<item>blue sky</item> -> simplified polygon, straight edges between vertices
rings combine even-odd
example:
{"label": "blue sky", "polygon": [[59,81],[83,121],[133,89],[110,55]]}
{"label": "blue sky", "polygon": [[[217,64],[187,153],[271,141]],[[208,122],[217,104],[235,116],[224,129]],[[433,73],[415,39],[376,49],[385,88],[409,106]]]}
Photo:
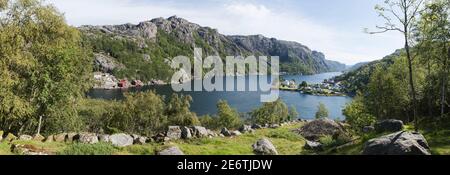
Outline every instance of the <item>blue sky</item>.
{"label": "blue sky", "polygon": [[168,17],[174,15],[184,18],[198,24],[218,29],[220,33],[231,35],[244,35],[259,34],[280,39],[299,42],[313,49],[325,53],[327,59],[339,61],[348,64],[354,64],[358,62],[377,60],[389,54],[402,47],[402,39],[399,33],[388,33],[376,35],[368,35],[363,32],[363,28],[373,28],[383,22],[374,11],[374,5],[379,4],[384,0],[250,0],[166,0],[162,1],[150,0],[46,0],[52,3],[65,15],[69,24],[76,26],[87,24],[96,25],[131,23],[149,20],[158,17]]}

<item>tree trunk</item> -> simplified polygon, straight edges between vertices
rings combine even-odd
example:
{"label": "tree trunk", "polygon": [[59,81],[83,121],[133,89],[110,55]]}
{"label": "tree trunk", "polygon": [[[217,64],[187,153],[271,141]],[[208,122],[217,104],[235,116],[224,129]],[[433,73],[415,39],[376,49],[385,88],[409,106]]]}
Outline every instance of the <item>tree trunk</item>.
{"label": "tree trunk", "polygon": [[407,56],[408,62],[409,76],[409,80],[410,88],[412,99],[413,117],[415,128],[416,131],[418,131],[418,123],[417,114],[416,103],[417,105],[416,93],[414,83],[413,72],[413,68],[412,61],[409,44],[408,29],[406,25],[405,25],[404,29],[405,33],[404,32],[405,42],[405,48]]}
{"label": "tree trunk", "polygon": [[40,116],[39,119],[38,127],[37,131],[37,135],[40,135],[41,126],[42,122],[42,116]]}
{"label": "tree trunk", "polygon": [[[448,70],[447,65],[448,53],[443,59],[443,68],[442,73],[441,95],[441,118],[443,118],[445,113],[446,101],[446,96],[447,82]],[[445,41],[444,43],[444,55],[446,51],[447,53],[447,45]]]}
{"label": "tree trunk", "polygon": [[430,58],[427,62],[427,72],[429,81],[428,82],[427,98],[428,112],[428,117],[431,118],[433,117],[432,100],[432,87],[433,85],[431,79],[430,81],[431,75],[431,65],[430,60],[431,60]]}

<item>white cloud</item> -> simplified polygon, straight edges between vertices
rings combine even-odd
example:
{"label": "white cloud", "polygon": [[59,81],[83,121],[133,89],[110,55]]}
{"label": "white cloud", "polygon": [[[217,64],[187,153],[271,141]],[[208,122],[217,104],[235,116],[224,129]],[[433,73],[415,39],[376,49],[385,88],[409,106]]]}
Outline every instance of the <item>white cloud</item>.
{"label": "white cloud", "polygon": [[262,34],[268,37],[272,37],[285,40],[296,41],[305,45],[312,49],[324,52],[328,58],[350,64],[362,61],[368,61],[381,58],[401,46],[398,41],[402,41],[395,35],[384,35],[370,36],[364,33],[359,29],[355,31],[341,31],[334,27],[323,24],[313,19],[308,18],[300,12],[285,12],[275,10],[261,4],[241,1],[215,1],[216,6],[204,6],[195,4],[185,5],[173,4],[169,1],[148,3],[142,2],[138,3],[134,0],[48,0],[48,2],[55,4],[60,11],[64,12],[67,20],[70,24],[77,26],[86,24],[97,25],[131,23],[136,23],[159,17],[168,17],[174,15],[184,18],[201,25],[216,28],[223,34],[236,35],[245,35]]}

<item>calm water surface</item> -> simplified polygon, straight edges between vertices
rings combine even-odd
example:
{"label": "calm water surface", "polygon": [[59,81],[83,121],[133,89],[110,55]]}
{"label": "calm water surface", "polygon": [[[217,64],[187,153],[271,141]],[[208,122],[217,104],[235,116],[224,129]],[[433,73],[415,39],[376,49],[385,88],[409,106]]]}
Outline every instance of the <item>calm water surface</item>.
{"label": "calm water surface", "polygon": [[[222,99],[228,101],[229,104],[240,112],[249,112],[261,105],[260,98],[261,94],[269,94],[266,92],[257,91],[259,92],[179,92],[182,94],[192,96],[194,101],[191,105],[191,110],[195,112],[199,115],[211,114],[213,115],[217,113],[216,105],[218,101]],[[319,103],[325,104],[329,110],[331,119],[345,119],[342,113],[342,110],[345,105],[353,99],[349,97],[331,97],[307,95],[296,92],[280,91],[279,94],[281,99],[289,106],[295,106],[300,114],[300,118],[307,119],[313,119]],[[123,99],[123,92],[132,92],[154,90],[159,94],[168,97],[172,94],[175,93],[170,86],[149,86],[138,88],[133,88],[125,90],[91,90],[88,94],[89,97],[94,98],[98,98],[111,100],[115,99],[118,100]],[[290,80],[294,79],[299,83],[303,81],[310,83],[321,83],[323,80],[342,74],[337,72],[332,73],[328,73],[304,76],[300,75],[293,75],[283,76],[284,79]],[[247,83],[257,83],[257,78],[252,76],[248,77],[240,77],[245,78]]]}

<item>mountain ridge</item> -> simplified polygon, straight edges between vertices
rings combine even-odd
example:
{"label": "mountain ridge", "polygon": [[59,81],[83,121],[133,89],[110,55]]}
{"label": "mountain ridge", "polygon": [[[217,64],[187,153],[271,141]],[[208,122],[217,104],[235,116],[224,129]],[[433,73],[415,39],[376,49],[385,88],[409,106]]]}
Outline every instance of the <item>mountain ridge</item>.
{"label": "mountain ridge", "polygon": [[[193,52],[193,47],[201,47],[206,55],[218,55],[223,57],[228,55],[243,56],[255,55],[280,56],[281,71],[291,73],[313,74],[327,72],[342,71],[345,69],[345,65],[336,61],[327,60],[324,54],[318,51],[312,50],[299,42],[281,40],[266,37],[262,35],[224,35],[219,33],[218,30],[210,27],[203,27],[198,24],[192,23],[185,19],[174,16],[167,18],[156,18],[136,24],[106,25],[99,26],[85,25],[79,27],[80,30],[94,47],[94,52],[101,52],[106,53],[114,57],[121,57],[121,55],[113,53],[115,48],[107,46],[119,40],[123,43],[130,44],[129,42],[134,42],[138,48],[132,48],[133,52],[137,52],[143,54],[145,58],[148,54],[153,59],[159,59],[160,63],[162,58],[154,58],[159,57],[172,58],[179,55],[191,56],[188,51]],[[124,58],[117,58],[118,62],[132,69]],[[104,44],[100,46],[96,42],[102,42]],[[98,41],[99,37],[104,39],[102,41]],[[162,48],[176,46],[176,48],[166,48]],[[108,43],[103,41],[108,39]],[[156,47],[159,51],[154,51]]]}

